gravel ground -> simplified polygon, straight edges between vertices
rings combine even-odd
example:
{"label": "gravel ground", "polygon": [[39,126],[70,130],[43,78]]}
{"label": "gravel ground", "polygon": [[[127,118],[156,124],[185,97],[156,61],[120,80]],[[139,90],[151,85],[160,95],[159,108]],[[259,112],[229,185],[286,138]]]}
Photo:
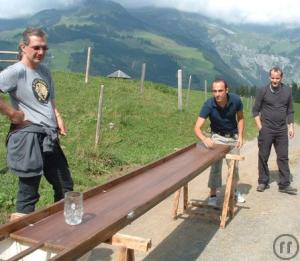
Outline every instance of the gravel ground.
{"label": "gravel ground", "polygon": [[[225,229],[220,229],[218,223],[195,214],[183,215],[176,220],[172,220],[171,214],[173,203],[173,195],[165,200],[120,232],[135,236],[152,239],[152,247],[148,253],[135,252],[136,260],[156,261],[203,260],[225,260],[236,261],[244,260],[255,261],[262,260],[266,261],[281,260],[279,257],[287,259],[295,255],[291,260],[300,260],[300,252],[296,254],[297,246],[296,239],[300,244],[300,227],[299,223],[300,205],[299,195],[295,196],[279,193],[277,184],[278,176],[275,154],[273,148],[269,163],[271,178],[270,188],[262,193],[256,192],[257,180],[257,141],[253,140],[245,144],[241,153],[247,160],[240,162],[240,179],[238,187],[246,199],[246,203],[239,203],[236,215],[227,225]],[[296,127],[296,138],[291,140],[289,149],[290,165],[293,178],[293,186],[300,188],[300,127]],[[189,196],[191,200],[203,201],[207,200],[208,192],[207,184],[208,176],[208,169],[189,183]],[[116,248],[102,244],[93,250],[88,260],[92,261],[99,260],[115,260]],[[275,242],[276,238],[284,234],[293,235],[295,239],[289,236],[282,236]],[[226,171],[224,167],[223,184],[226,177]],[[223,186],[220,195],[225,191]]]}

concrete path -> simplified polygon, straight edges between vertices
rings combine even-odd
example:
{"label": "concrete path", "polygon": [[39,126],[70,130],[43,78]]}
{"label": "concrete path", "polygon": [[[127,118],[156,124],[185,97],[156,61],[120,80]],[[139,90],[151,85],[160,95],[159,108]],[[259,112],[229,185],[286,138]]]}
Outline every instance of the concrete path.
{"label": "concrete path", "polygon": [[[271,188],[262,193],[256,192],[257,180],[257,141],[253,140],[245,144],[241,153],[247,159],[240,164],[240,175],[239,190],[245,195],[246,203],[240,204],[236,215],[224,230],[220,229],[217,223],[211,220],[204,219],[196,215],[189,216],[185,215],[174,221],[171,216],[173,201],[173,195],[121,231],[127,234],[152,239],[152,249],[147,253],[136,252],[136,260],[157,261],[207,260],[254,261],[267,261],[282,260],[278,257],[287,258],[296,255],[291,260],[300,260],[300,252],[295,255],[297,248],[295,239],[288,236],[280,237],[274,245],[275,239],[281,235],[286,234],[294,236],[300,244],[300,195],[294,196],[278,192],[277,182],[278,176],[275,154],[273,149],[269,162],[271,173]],[[293,177],[293,185],[300,189],[300,127],[296,128],[296,138],[290,140],[290,166]],[[207,182],[209,173],[207,169],[189,184],[189,197],[193,200],[207,200],[208,193]],[[89,261],[102,260],[115,260],[115,248],[102,244],[92,251]],[[224,164],[223,184],[227,173]],[[225,191],[223,186],[220,196]]]}

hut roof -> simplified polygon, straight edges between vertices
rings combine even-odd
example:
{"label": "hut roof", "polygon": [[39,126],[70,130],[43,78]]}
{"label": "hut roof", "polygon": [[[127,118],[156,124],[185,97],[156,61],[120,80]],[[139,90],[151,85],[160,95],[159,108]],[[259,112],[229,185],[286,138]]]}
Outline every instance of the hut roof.
{"label": "hut roof", "polygon": [[118,70],[108,75],[107,76],[107,77],[112,78],[117,78],[130,79],[131,77],[122,71],[120,70]]}

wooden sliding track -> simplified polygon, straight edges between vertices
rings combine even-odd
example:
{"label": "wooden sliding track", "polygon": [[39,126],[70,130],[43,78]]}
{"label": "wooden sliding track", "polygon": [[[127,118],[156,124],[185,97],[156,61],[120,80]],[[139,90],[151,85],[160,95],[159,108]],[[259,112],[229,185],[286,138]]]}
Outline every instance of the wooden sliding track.
{"label": "wooden sliding track", "polygon": [[67,225],[64,220],[63,209],[63,200],[57,203],[11,222],[0,227],[0,239],[11,239],[16,241],[25,243],[31,247],[26,252],[33,251],[38,248],[43,248],[50,249],[58,253],[50,260],[74,260],[92,249],[100,243],[110,239],[114,234],[186,184],[207,168],[214,162],[224,157],[229,150],[229,146],[217,145],[212,149],[207,149],[201,144],[193,144],[150,164],[143,167],[103,185],[94,188],[84,193],[84,212],[83,221],[80,225],[74,226]]}

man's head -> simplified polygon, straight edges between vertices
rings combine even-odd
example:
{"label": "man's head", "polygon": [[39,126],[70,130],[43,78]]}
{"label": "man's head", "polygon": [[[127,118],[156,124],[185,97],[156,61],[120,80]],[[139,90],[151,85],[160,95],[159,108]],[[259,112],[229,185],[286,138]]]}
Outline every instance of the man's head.
{"label": "man's head", "polygon": [[37,65],[44,59],[46,52],[48,49],[45,32],[42,29],[38,28],[27,28],[23,33],[19,45],[19,59],[27,65],[32,68],[36,68]]}
{"label": "man's head", "polygon": [[217,79],[212,82],[212,90],[213,96],[218,104],[222,106],[226,104],[227,102],[227,100],[228,86],[226,81],[222,79]]}
{"label": "man's head", "polygon": [[283,71],[278,67],[272,67],[274,68],[270,69],[269,74],[269,78],[272,86],[275,87],[275,88],[280,86],[283,76]]}

